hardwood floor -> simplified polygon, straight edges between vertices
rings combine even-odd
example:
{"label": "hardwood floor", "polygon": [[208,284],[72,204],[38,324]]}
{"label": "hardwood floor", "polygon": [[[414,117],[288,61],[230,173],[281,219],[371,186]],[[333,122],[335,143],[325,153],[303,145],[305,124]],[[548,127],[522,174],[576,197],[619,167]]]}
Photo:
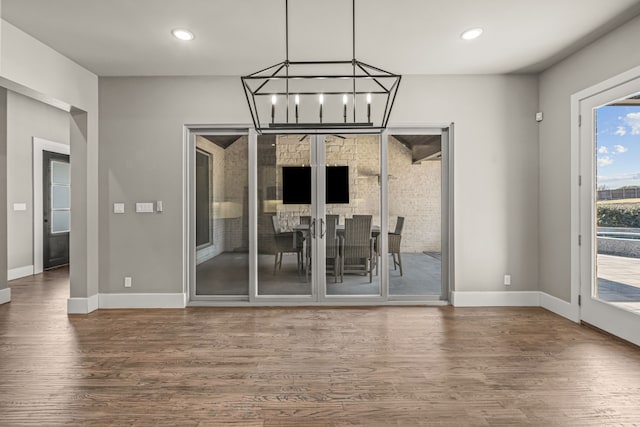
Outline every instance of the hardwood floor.
{"label": "hardwood floor", "polygon": [[68,316],[65,311],[69,285],[65,270],[11,282],[13,302],[0,306],[0,426],[55,425],[202,426],[235,423],[243,426],[460,425],[638,425],[640,421],[640,349],[579,325],[539,308],[456,308],[447,307],[309,308],[192,308],[184,310],[105,310],[86,315]]}

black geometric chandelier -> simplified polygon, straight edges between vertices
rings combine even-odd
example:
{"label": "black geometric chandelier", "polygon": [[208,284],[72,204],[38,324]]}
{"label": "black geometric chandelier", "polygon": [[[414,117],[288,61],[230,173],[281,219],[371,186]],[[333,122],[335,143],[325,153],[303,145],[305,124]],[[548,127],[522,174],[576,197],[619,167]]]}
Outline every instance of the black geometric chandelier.
{"label": "black geometric chandelier", "polygon": [[352,32],[352,60],[320,61],[289,61],[289,25],[288,0],[285,0],[286,48],[286,59],[281,62],[241,78],[255,129],[260,133],[285,133],[323,131],[374,133],[381,133],[387,126],[401,79],[400,75],[391,73],[358,60],[355,56],[355,0],[352,0],[353,23]]}

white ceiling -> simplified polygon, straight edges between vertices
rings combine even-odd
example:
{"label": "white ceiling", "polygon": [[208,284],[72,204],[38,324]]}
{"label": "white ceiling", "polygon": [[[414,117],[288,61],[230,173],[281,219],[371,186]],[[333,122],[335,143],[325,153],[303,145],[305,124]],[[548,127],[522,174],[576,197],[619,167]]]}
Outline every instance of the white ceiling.
{"label": "white ceiling", "polygon": [[[2,0],[2,15],[4,19],[99,75],[241,75],[250,73],[283,60],[285,56],[284,0]],[[484,74],[540,71],[608,31],[640,13],[640,0],[356,0],[356,58],[395,73],[408,74]],[[290,24],[290,60],[331,60],[351,58],[351,0],[291,0],[289,8]],[[169,32],[175,27],[187,27],[195,33],[197,39],[188,43],[175,40]],[[481,38],[471,42],[459,39],[460,32],[477,25],[486,31]]]}

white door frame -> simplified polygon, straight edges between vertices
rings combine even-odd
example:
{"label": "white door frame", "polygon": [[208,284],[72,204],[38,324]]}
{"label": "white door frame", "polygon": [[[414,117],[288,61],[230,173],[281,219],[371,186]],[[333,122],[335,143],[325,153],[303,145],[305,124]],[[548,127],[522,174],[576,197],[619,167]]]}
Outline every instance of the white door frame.
{"label": "white door frame", "polygon": [[[358,296],[357,300],[350,296],[326,296],[326,287],[319,296],[315,291],[323,286],[312,286],[312,294],[307,296],[301,295],[258,295],[257,237],[257,133],[250,125],[185,125],[183,136],[183,289],[187,306],[277,306],[338,305],[348,306],[369,305],[447,305],[450,294],[455,288],[454,281],[454,263],[453,178],[453,122],[445,124],[420,124],[390,126],[380,137],[381,174],[386,174],[388,170],[387,159],[387,139],[389,134],[442,134],[447,141],[443,141],[443,161],[447,160],[447,165],[443,169],[443,197],[442,201],[443,239],[446,243],[443,247],[443,266],[442,283],[444,299],[418,296],[407,298],[400,296],[391,296],[383,290],[387,288],[388,278],[385,272],[388,268],[388,260],[382,256],[381,269],[381,283],[383,296]],[[217,135],[248,135],[249,229],[249,296],[233,296],[195,295],[195,228],[190,205],[193,200],[195,184],[193,174],[195,158],[195,135]],[[383,181],[381,223],[383,231],[388,227],[387,184]],[[388,241],[383,235],[381,250],[385,251]],[[319,136],[334,133],[341,133],[340,129],[333,132],[315,132]],[[324,249],[324,245],[320,245],[316,252]],[[316,218],[320,215],[316,207]],[[316,261],[314,269],[320,267]],[[317,272],[312,277],[319,277]]]}
{"label": "white door frame", "polygon": [[37,137],[33,137],[33,168],[32,172],[33,180],[33,199],[32,203],[33,215],[33,256],[34,274],[38,274],[43,272],[43,192],[43,151],[47,151],[62,154],[70,155],[70,146],[66,144],[51,141]]}
{"label": "white door frame", "polygon": [[579,314],[579,319],[640,346],[640,316],[593,297],[593,286],[596,280],[596,250],[597,246],[595,208],[595,148],[593,114],[595,108],[640,91],[640,66],[628,71],[575,94],[571,97],[572,109],[572,224],[572,298],[571,302]]}

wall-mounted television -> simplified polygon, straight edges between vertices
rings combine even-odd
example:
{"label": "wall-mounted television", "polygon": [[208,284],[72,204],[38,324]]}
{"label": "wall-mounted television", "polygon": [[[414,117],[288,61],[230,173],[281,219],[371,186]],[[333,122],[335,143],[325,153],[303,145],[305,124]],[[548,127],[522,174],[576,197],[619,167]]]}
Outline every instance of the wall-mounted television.
{"label": "wall-mounted television", "polygon": [[[311,167],[307,166],[302,167],[286,166],[283,169],[283,204],[311,204]],[[326,195],[325,202],[329,204],[349,204],[349,170],[348,166],[326,166]]]}
{"label": "wall-mounted television", "polygon": [[349,170],[348,166],[327,166],[326,171],[326,204],[349,204]]}
{"label": "wall-mounted television", "polygon": [[283,168],[282,174],[283,184],[283,204],[311,204],[311,167],[297,167],[287,166]]}

